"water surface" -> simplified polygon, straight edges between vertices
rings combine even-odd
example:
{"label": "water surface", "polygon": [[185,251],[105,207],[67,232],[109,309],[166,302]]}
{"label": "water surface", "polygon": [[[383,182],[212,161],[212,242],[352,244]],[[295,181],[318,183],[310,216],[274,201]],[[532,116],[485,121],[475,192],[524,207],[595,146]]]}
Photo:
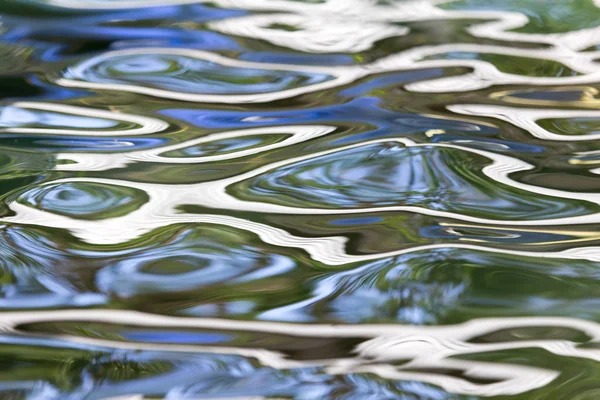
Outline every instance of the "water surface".
{"label": "water surface", "polygon": [[600,4],[597,0],[441,0],[17,0],[0,4],[0,399],[273,399],[590,400],[600,397]]}

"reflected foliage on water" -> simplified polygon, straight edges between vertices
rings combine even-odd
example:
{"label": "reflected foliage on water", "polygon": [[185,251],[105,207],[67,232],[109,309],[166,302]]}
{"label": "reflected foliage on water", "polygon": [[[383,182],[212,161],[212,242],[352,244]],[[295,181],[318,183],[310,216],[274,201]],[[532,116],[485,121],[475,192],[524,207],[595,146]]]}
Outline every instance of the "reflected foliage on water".
{"label": "reflected foliage on water", "polygon": [[5,399],[411,399],[445,400],[520,399],[590,400],[600,396],[600,140],[600,3],[596,0],[545,1],[525,0],[20,0],[0,3],[0,337],[0,398]]}

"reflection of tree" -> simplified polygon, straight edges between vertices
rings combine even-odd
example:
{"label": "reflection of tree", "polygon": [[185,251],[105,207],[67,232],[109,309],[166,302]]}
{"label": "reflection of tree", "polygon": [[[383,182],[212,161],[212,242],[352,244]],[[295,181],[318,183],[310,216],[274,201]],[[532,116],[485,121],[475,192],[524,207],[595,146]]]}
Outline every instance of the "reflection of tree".
{"label": "reflection of tree", "polygon": [[[14,394],[26,392],[33,396],[56,399],[70,397],[81,398],[97,391],[107,390],[109,393],[121,384],[125,387],[133,385],[141,388],[144,380],[160,377],[162,375],[174,375],[178,372],[176,364],[167,358],[163,359],[133,352],[111,352],[88,351],[65,347],[52,348],[43,346],[14,345],[10,347],[0,346],[0,355],[3,365],[3,370],[0,374],[0,395],[10,396],[11,391],[2,386],[14,386]],[[4,382],[12,382],[14,385],[3,385]],[[36,385],[31,385],[31,381],[37,381]]]}
{"label": "reflection of tree", "polygon": [[415,324],[440,324],[453,323],[486,316],[556,315],[559,309],[561,315],[594,318],[599,314],[585,305],[599,303],[594,292],[600,289],[600,282],[595,271],[598,263],[578,261],[566,266],[559,259],[539,259],[459,250],[443,249],[382,260],[360,267],[356,271],[338,272],[326,275],[315,282],[315,293],[319,293],[322,288],[331,287],[328,295],[311,306],[322,318],[353,323],[374,323],[398,321]]}
{"label": "reflection of tree", "polygon": [[426,254],[392,259],[374,264],[375,269],[339,280],[335,294],[328,301],[331,314],[346,322],[360,323],[395,321],[416,324],[433,324],[445,321],[448,312],[459,303],[469,285],[470,276],[466,270],[451,267],[443,252],[430,252]]}

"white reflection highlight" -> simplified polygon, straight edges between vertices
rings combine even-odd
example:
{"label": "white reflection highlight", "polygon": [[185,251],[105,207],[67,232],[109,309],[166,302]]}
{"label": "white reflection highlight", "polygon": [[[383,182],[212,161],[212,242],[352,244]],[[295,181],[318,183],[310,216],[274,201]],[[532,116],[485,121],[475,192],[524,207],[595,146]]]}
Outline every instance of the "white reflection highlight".
{"label": "white reflection highlight", "polygon": [[[227,224],[245,229],[247,221],[224,216],[209,216],[179,212],[181,205],[194,205],[223,210],[235,210],[247,212],[296,215],[349,215],[359,213],[375,213],[389,211],[407,212],[488,225],[544,226],[600,223],[600,213],[570,217],[535,220],[498,220],[412,206],[388,206],[352,209],[300,208],[240,200],[226,192],[229,186],[282,166],[349,149],[376,143],[397,142],[408,146],[445,147],[478,154],[491,160],[491,164],[482,169],[483,174],[495,181],[536,194],[600,204],[600,194],[572,192],[545,188],[519,182],[510,178],[511,173],[532,169],[531,165],[519,159],[486,151],[447,144],[417,144],[405,138],[375,140],[275,162],[230,178],[193,184],[156,184],[97,178],[71,178],[56,180],[45,184],[57,184],[71,182],[91,182],[135,188],[147,193],[149,200],[139,208],[123,216],[92,221],[82,221],[35,208],[13,201],[8,206],[17,215],[1,218],[1,222],[34,225],[67,229],[84,241],[97,244],[122,243],[136,238],[157,228],[181,222],[194,223],[208,222],[213,217],[217,223]],[[306,247],[312,240],[321,243],[319,239],[297,238],[291,236],[280,236],[282,231],[277,229],[276,242],[281,242],[280,238],[286,237],[291,240],[292,247],[304,248],[316,259],[322,259],[339,264],[339,257],[346,262],[363,260],[345,254],[343,247],[346,238],[330,238],[326,243],[335,243],[333,248],[322,249],[313,253]],[[574,253],[560,253],[579,258],[598,258],[597,248],[588,248]],[[264,225],[250,223],[254,232],[271,228]]]}
{"label": "white reflection highlight", "polygon": [[547,140],[575,142],[576,141],[583,141],[598,140],[600,136],[597,134],[571,135],[564,135],[553,133],[545,129],[536,123],[536,121],[547,119],[590,118],[596,118],[600,120],[600,111],[547,109],[510,107],[490,105],[466,104],[446,106],[448,110],[459,114],[475,116],[497,118],[512,124],[527,131],[537,138]]}
{"label": "white reflection highlight", "polygon": [[[37,0],[41,3],[61,8],[99,10],[120,9],[201,3],[211,3],[224,8],[234,8],[255,11],[273,11],[290,13],[304,18],[299,27],[306,29],[279,35],[274,31],[272,35],[264,35],[264,27],[270,23],[277,23],[278,18],[291,18],[287,15],[258,16],[254,15],[232,19],[236,25],[227,22],[210,24],[213,29],[227,33],[271,41],[276,44],[304,51],[324,51],[328,47],[322,38],[330,34],[332,42],[340,41],[337,47],[330,47],[332,51],[360,51],[368,49],[375,40],[371,41],[356,31],[350,33],[356,39],[342,39],[341,33],[347,31],[346,25],[352,25],[353,21],[360,23],[368,30],[376,29],[374,33],[383,32],[380,38],[405,34],[405,28],[395,27],[391,23],[436,20],[482,20],[482,22],[466,28],[469,33],[476,37],[516,43],[538,43],[574,51],[581,51],[600,42],[600,27],[589,28],[563,33],[545,34],[514,32],[529,22],[528,16],[518,12],[479,10],[445,10],[436,6],[450,1],[441,0],[419,0],[396,2],[379,2],[375,0],[326,0],[321,3],[309,3],[281,0],[131,0],[116,1],[95,0]],[[326,24],[321,26],[322,32],[311,26],[310,17],[326,16]],[[599,6],[598,0],[594,0],[594,5]]]}
{"label": "white reflection highlight", "polygon": [[[101,171],[124,167],[131,163],[138,162],[147,162],[173,164],[195,164],[231,160],[285,147],[323,136],[334,131],[335,127],[318,125],[300,125],[296,126],[267,127],[232,131],[213,134],[171,145],[163,146],[159,148],[133,151],[121,153],[102,154],[86,153],[61,153],[57,155],[57,160],[66,160],[76,162],[67,164],[60,164],[56,166],[56,170],[69,171]],[[226,154],[191,157],[166,157],[162,154],[172,151],[184,149],[193,146],[221,140],[247,137],[254,135],[291,135],[280,142],[249,149],[243,149]]]}
{"label": "white reflection highlight", "polygon": [[[206,51],[172,48],[151,48],[116,50],[103,53],[69,68],[70,77],[57,79],[54,83],[67,87],[122,91],[183,101],[237,104],[269,102],[334,88],[351,83],[361,78],[380,73],[428,68],[468,67],[474,69],[471,73],[410,83],[404,87],[410,91],[426,93],[435,92],[462,92],[481,89],[496,85],[522,84],[527,85],[573,85],[594,83],[600,81],[600,64],[593,61],[600,56],[593,52],[578,53],[566,48],[534,49],[522,49],[511,47],[474,44],[448,44],[446,45],[416,47],[381,59],[369,64],[345,66],[322,66],[260,63],[231,59]],[[84,81],[85,71],[100,63],[115,57],[134,55],[177,55],[211,62],[225,66],[269,71],[297,72],[323,74],[331,76],[329,80],[297,87],[264,93],[229,94],[189,93],[131,84]],[[558,62],[582,74],[577,76],[551,77],[525,76],[502,72],[489,62],[473,59],[453,59],[429,60],[425,59],[456,52],[484,53],[540,59]]]}
{"label": "white reflection highlight", "polygon": [[[371,48],[375,42],[386,38],[404,35],[408,33],[408,28],[371,21],[357,21],[345,18],[340,19],[338,14],[324,15],[318,13],[306,15],[282,14],[269,14],[257,15],[213,21],[208,24],[210,28],[225,34],[264,40],[277,45],[305,52],[322,53],[353,53],[367,50]],[[278,30],[277,25],[281,26]]]}
{"label": "white reflection highlight", "polygon": [[[301,338],[365,338],[347,358],[302,361],[290,359],[280,353],[258,348],[242,348],[223,346],[188,345],[108,340],[69,335],[43,335],[71,342],[110,349],[117,349],[224,354],[237,355],[256,359],[264,366],[279,369],[291,369],[309,367],[320,367],[330,374],[372,373],[386,379],[421,381],[439,386],[448,392],[486,397],[519,394],[548,385],[559,376],[559,372],[535,367],[456,359],[463,355],[532,348],[543,349],[558,356],[600,361],[600,349],[579,347],[578,343],[564,340],[516,340],[485,343],[472,342],[473,338],[503,330],[541,327],[577,330],[589,336],[592,343],[600,341],[600,325],[593,322],[573,318],[551,317],[526,317],[478,319],[457,325],[423,326],[392,324],[329,325],[230,320],[209,318],[175,317],[142,313],[134,311],[93,309],[84,310],[41,311],[8,313],[0,316],[0,323],[4,332],[28,335],[18,329],[20,325],[59,322],[90,322],[165,329],[208,329],[283,335]],[[462,371],[462,377],[447,376],[434,370],[448,369]],[[492,380],[488,383],[473,383],[468,378]]]}
{"label": "white reflection highlight", "polygon": [[[337,87],[352,82],[365,74],[363,70],[356,66],[338,67],[314,66],[305,66],[284,64],[261,63],[238,60],[225,57],[210,52],[190,49],[170,48],[141,48],[139,49],[128,49],[105,52],[69,68],[69,73],[72,78],[60,78],[55,81],[56,84],[68,87],[109,90],[135,93],[183,101],[215,103],[254,103],[267,102],[294,97],[300,95]],[[114,57],[134,55],[177,55],[207,61],[228,67],[245,68],[269,71],[299,72],[331,75],[331,79],[321,82],[298,87],[263,93],[239,94],[221,94],[187,93],[130,84],[91,82],[79,79],[85,75],[85,71],[102,62]]]}
{"label": "white reflection highlight", "polygon": [[122,130],[116,129],[79,129],[71,128],[67,129],[57,128],[11,127],[4,127],[0,128],[0,132],[13,133],[43,134],[54,135],[102,136],[124,136],[143,135],[157,133],[165,130],[170,126],[165,122],[155,118],[141,116],[113,111],[106,111],[85,107],[73,106],[62,104],[54,104],[34,102],[15,102],[10,107],[43,111],[63,114],[64,122],[69,122],[69,116],[79,116],[105,120],[110,122],[114,121],[131,123],[140,126]]}
{"label": "white reflection highlight", "polygon": [[[466,11],[444,10],[435,5],[444,2],[423,0],[382,3],[372,0],[331,0],[320,3],[308,3],[279,0],[206,0],[221,7],[246,9],[256,11],[277,11],[278,13],[258,14],[210,22],[210,28],[223,33],[269,41],[277,45],[308,52],[355,52],[367,50],[378,40],[407,34],[408,30],[396,23],[435,20],[482,20],[483,22],[466,28],[472,36],[514,43],[538,43],[548,45],[548,48],[523,48],[472,44],[451,44],[439,46],[422,46],[361,67],[321,67],[303,66],[305,71],[317,70],[337,76],[334,80],[301,88],[284,90],[277,93],[249,95],[228,95],[186,94],[132,85],[122,85],[88,82],[63,78],[56,82],[64,86],[126,91],[188,101],[239,103],[271,101],[343,85],[368,74],[417,68],[443,68],[459,66],[473,68],[474,72],[466,75],[430,80],[411,84],[406,87],[414,92],[446,92],[475,90],[501,84],[556,85],[596,83],[600,77],[600,67],[592,61],[600,56],[600,52],[581,52],[587,48],[600,43],[600,27],[555,34],[533,34],[512,31],[528,24],[528,17],[518,12],[494,11]],[[503,73],[488,62],[477,60],[421,60],[426,56],[457,51],[468,51],[478,53],[489,53],[552,60],[563,64],[584,75],[563,77],[532,77]],[[154,51],[162,52],[171,51],[181,55],[213,60],[224,65],[293,71],[294,66],[251,63],[230,59],[205,52],[183,49],[134,49],[105,53],[91,60],[121,54]],[[102,1],[45,0],[47,4],[59,7],[101,9],[126,8],[197,2],[184,0],[146,2],[138,1],[107,2]],[[412,59],[408,66],[404,59],[408,54]]]}
{"label": "white reflection highlight", "polygon": [[[588,53],[577,53],[565,48],[535,49],[522,49],[511,47],[474,44],[448,44],[446,45],[417,47],[376,61],[369,67],[378,72],[428,68],[466,67],[474,69],[471,73],[412,83],[405,86],[409,91],[428,93],[463,92],[482,89],[495,85],[572,85],[592,83],[600,81],[600,64],[593,62],[598,54]],[[583,75],[555,77],[523,76],[500,71],[497,67],[488,62],[474,59],[459,59],[425,60],[425,58],[457,52],[492,54],[532,58],[558,62]]]}

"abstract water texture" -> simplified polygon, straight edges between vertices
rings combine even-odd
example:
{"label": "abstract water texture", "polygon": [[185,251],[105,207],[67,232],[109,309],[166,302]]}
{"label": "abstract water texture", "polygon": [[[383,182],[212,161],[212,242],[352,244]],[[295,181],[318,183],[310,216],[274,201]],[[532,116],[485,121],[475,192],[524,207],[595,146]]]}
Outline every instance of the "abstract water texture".
{"label": "abstract water texture", "polygon": [[430,399],[549,399],[590,400],[600,396],[600,0],[18,0],[0,2],[0,399]]}

